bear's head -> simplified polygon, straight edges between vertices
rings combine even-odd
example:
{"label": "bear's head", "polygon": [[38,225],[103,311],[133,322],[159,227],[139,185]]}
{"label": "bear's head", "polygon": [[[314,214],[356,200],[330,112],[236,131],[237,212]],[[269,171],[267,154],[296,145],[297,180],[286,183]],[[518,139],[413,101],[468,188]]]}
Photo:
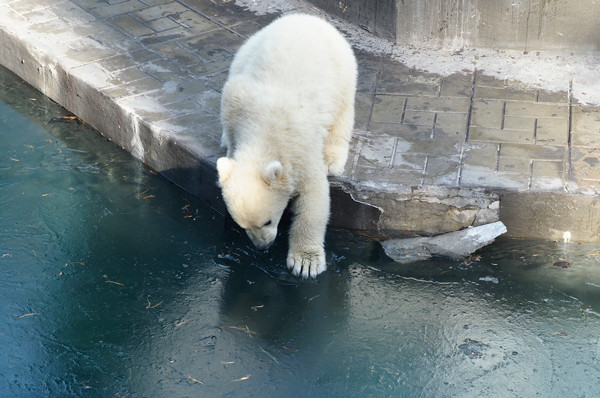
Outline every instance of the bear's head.
{"label": "bear's head", "polygon": [[255,246],[260,249],[267,249],[273,242],[277,234],[278,224],[292,194],[293,190],[288,182],[282,164],[276,160],[257,165],[252,162],[243,162],[232,158],[222,157],[217,160],[217,169],[219,176],[219,184],[222,190],[223,197],[230,214],[239,226],[245,229],[247,234]]}

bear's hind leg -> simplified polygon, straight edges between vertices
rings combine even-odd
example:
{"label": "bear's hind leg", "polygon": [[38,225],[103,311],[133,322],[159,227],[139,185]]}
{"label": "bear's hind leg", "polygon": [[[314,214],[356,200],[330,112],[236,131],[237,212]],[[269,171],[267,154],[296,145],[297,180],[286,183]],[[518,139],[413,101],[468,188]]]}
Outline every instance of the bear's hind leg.
{"label": "bear's hind leg", "polygon": [[324,155],[325,163],[328,168],[328,175],[332,176],[341,175],[344,170],[348,155],[350,141],[354,124],[354,100],[347,102],[343,110],[329,132],[324,145]]}
{"label": "bear's hind leg", "polygon": [[294,201],[292,207],[294,214],[294,219],[290,229],[289,246],[287,261],[287,266],[295,276],[299,276],[306,279],[315,277],[327,268],[325,259],[324,242],[326,227],[329,216],[329,184],[324,174],[322,177],[316,178],[310,182],[309,186],[303,188]]}

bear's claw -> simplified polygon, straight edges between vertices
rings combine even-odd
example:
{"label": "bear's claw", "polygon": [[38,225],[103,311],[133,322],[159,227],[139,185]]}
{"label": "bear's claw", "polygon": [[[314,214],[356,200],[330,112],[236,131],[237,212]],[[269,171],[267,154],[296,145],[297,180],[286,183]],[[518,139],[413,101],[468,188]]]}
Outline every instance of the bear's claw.
{"label": "bear's claw", "polygon": [[298,251],[289,253],[287,259],[287,266],[294,275],[305,279],[314,278],[319,274],[326,270],[325,254],[323,250],[318,251]]}

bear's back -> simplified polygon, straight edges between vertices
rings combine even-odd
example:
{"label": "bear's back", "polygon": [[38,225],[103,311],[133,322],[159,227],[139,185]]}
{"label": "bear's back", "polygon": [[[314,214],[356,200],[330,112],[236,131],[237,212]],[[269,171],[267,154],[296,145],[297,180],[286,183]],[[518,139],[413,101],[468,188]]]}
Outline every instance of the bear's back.
{"label": "bear's back", "polygon": [[322,167],[323,145],[330,130],[343,111],[354,104],[357,68],[352,50],[341,34],[333,27],[319,18],[306,15],[290,15],[277,20],[253,35],[237,52],[232,63],[228,79],[223,90],[221,113],[223,128],[222,143],[228,150],[228,156],[240,157],[239,150],[260,157],[272,157],[274,152],[279,152],[277,158],[284,162],[294,162],[306,164],[303,168]]}
{"label": "bear's back", "polygon": [[256,81],[282,86],[288,89],[317,89],[324,84],[329,83],[338,87],[347,85],[347,81],[354,81],[356,77],[356,62],[350,46],[336,29],[318,17],[302,14],[292,14],[278,19],[255,34],[238,50],[230,69],[230,76],[244,75]]}

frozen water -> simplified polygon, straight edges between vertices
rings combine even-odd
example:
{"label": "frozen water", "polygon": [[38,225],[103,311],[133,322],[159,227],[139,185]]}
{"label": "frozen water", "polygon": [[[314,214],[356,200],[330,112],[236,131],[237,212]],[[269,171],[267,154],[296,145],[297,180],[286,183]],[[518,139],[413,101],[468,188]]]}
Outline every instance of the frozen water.
{"label": "frozen water", "polygon": [[[544,242],[499,240],[467,262],[436,258],[402,266],[389,260],[378,243],[350,232],[330,231],[326,242],[329,270],[315,280],[301,281],[289,275],[285,267],[286,241],[284,233],[267,253],[255,250],[240,229],[186,193],[151,172],[125,152],[103,139],[98,133],[67,117],[66,112],[11,76],[0,75],[0,269],[0,396],[103,397],[246,396],[251,397],[348,396],[598,396],[600,392],[600,289],[599,246]],[[570,261],[570,268],[553,267],[555,261]]]}

